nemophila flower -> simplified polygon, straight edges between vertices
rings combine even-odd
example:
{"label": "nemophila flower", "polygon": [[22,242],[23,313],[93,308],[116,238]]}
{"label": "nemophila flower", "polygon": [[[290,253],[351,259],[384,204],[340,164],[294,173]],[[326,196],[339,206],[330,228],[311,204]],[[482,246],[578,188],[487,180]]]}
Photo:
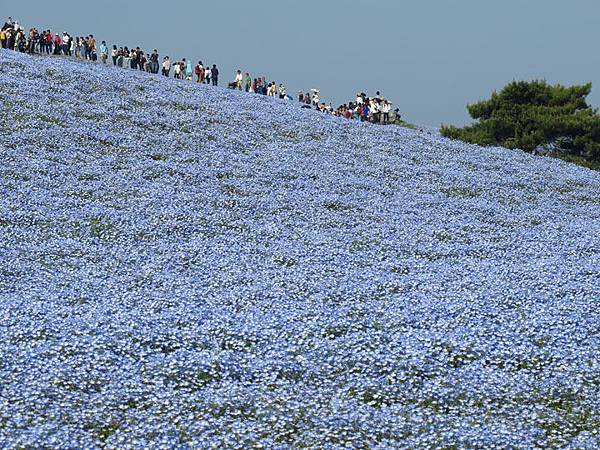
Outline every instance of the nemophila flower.
{"label": "nemophila flower", "polygon": [[293,103],[96,65],[30,57],[1,50],[0,57],[0,441],[1,447],[152,448],[174,447],[223,448],[499,448],[594,448],[598,446],[599,368],[600,180],[597,173],[563,162],[498,148],[484,149],[397,127],[376,127],[303,110]]}

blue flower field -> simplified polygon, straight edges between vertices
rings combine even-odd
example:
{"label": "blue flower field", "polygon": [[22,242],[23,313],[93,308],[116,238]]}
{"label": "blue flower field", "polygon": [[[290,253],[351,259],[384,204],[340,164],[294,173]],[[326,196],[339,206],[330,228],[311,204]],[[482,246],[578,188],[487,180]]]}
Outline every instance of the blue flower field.
{"label": "blue flower field", "polygon": [[0,49],[0,448],[225,448],[229,449],[552,448],[595,449],[600,441],[600,174],[569,163],[499,148],[485,149],[443,139],[432,133],[360,123],[302,109],[295,103],[110,67],[52,58],[31,57]]}

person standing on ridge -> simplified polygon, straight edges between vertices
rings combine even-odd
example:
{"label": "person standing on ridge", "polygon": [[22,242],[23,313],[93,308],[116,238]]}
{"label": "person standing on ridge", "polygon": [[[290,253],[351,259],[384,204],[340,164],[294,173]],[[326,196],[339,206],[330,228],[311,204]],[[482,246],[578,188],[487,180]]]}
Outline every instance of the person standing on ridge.
{"label": "person standing on ridge", "polygon": [[211,84],[211,74],[212,72],[209,66],[209,64],[206,65],[205,74],[205,83],[207,84]]}
{"label": "person standing on ridge", "polygon": [[362,107],[361,114],[361,121],[365,122],[368,121],[369,113],[370,115],[369,107],[369,103],[367,102],[365,102]]}
{"label": "person standing on ridge", "polygon": [[83,59],[89,59],[90,52],[89,41],[89,37],[83,38],[82,36],[81,41],[82,39],[83,51],[84,55]]}
{"label": "person standing on ridge", "polygon": [[132,50],[130,55],[131,59],[130,65],[132,70],[137,70],[140,56],[141,49],[137,46],[136,48]]}
{"label": "person standing on ridge", "polygon": [[153,51],[150,57],[151,69],[151,73],[156,74],[158,74],[159,70],[159,55],[157,49],[153,49]]}
{"label": "person standing on ridge", "polygon": [[245,92],[250,92],[252,83],[252,80],[248,72],[245,75]]}
{"label": "person standing on ridge", "polygon": [[90,34],[88,40],[88,58],[86,59],[90,60],[95,61],[96,45],[96,40],[93,35]]}
{"label": "person standing on ridge", "polygon": [[147,73],[153,73],[152,53],[149,51],[144,53],[145,59],[146,57],[146,62],[144,68]]}
{"label": "person standing on ridge", "polygon": [[6,49],[7,47],[7,33],[5,29],[3,27],[2,30],[0,32],[0,40],[1,48]]}
{"label": "person standing on ridge", "polygon": [[13,27],[13,21],[12,17],[8,17],[8,19],[5,23],[2,28],[2,30],[6,30]]}
{"label": "person standing on ridge", "polygon": [[202,65],[202,61],[198,61],[198,63],[196,66],[196,82],[201,83],[202,83],[204,76],[204,68]]}
{"label": "person standing on ridge", "polygon": [[122,59],[123,63],[123,67],[128,69],[129,67],[130,69],[131,61],[131,53],[127,46],[125,46],[123,50]]}
{"label": "person standing on ridge", "polygon": [[241,91],[242,89],[243,80],[243,76],[241,70],[237,70],[235,78],[235,88]]}
{"label": "person standing on ridge", "polygon": [[82,58],[83,56],[83,45],[81,37],[75,37],[74,39],[75,43],[74,56],[78,59]]}
{"label": "person standing on ridge", "polygon": [[201,84],[205,83],[206,73],[208,69],[208,67],[203,64],[202,61],[200,61],[201,71],[200,77],[201,75],[200,82]]}
{"label": "person standing on ridge", "polygon": [[71,45],[71,40],[69,35],[66,31],[65,33],[64,31],[62,40],[63,54],[66,56],[71,56],[70,51]]}
{"label": "person standing on ridge", "polygon": [[59,34],[57,33],[54,38],[54,55],[60,55],[61,53],[61,39]]}
{"label": "person standing on ridge", "polygon": [[[12,50],[14,50],[15,44],[15,36],[14,32],[11,28],[6,30],[6,48]],[[52,43],[50,43],[50,48],[52,47]]]}
{"label": "person standing on ridge", "polygon": [[106,62],[108,58],[108,48],[105,41],[102,41],[101,45],[100,46],[100,58],[103,64],[106,64]]}
{"label": "person standing on ridge", "polygon": [[391,107],[392,105],[386,100],[384,100],[382,106],[382,120],[384,124],[388,124],[389,123]]}
{"label": "person standing on ridge", "polygon": [[48,30],[46,36],[46,54],[49,55],[52,53],[52,49],[54,40],[52,33],[50,30]]}
{"label": "person standing on ridge", "polygon": [[147,61],[145,54],[141,49],[138,53],[138,60],[137,67],[138,65],[138,70],[142,71],[146,71],[146,67]]}
{"label": "person standing on ridge", "polygon": [[113,66],[115,66],[117,65],[118,55],[118,50],[116,45],[113,45],[113,47],[111,51],[111,54],[113,62]]}
{"label": "person standing on ridge", "polygon": [[27,47],[27,53],[31,54],[35,53],[35,44],[37,40],[37,31],[35,28],[31,28],[28,34]]}
{"label": "person standing on ridge", "polygon": [[218,80],[219,72],[217,68],[216,64],[213,64],[211,71],[211,75],[212,83],[213,86],[218,86]]}
{"label": "person standing on ridge", "polygon": [[76,49],[76,38],[72,37],[69,35],[71,45],[70,43],[69,55],[73,57]]}
{"label": "person standing on ridge", "polygon": [[162,68],[162,72],[163,76],[168,77],[169,77],[170,69],[171,66],[170,61],[168,56],[165,56],[163,59]]}
{"label": "person standing on ridge", "polygon": [[[186,62],[186,80],[191,81],[193,80],[193,70],[192,63],[191,59]],[[186,61],[185,58],[184,61]]]}
{"label": "person standing on ridge", "polygon": [[311,106],[311,100],[310,93],[307,92],[304,96],[304,103],[305,103],[304,107],[306,108],[310,108]]}

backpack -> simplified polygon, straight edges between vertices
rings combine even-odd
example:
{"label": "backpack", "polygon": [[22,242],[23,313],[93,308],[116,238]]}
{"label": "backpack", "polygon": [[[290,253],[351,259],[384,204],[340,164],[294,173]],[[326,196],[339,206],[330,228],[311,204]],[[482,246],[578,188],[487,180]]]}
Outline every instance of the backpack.
{"label": "backpack", "polygon": [[199,66],[197,65],[195,69],[195,71],[196,75],[200,75],[201,74],[201,70]]}

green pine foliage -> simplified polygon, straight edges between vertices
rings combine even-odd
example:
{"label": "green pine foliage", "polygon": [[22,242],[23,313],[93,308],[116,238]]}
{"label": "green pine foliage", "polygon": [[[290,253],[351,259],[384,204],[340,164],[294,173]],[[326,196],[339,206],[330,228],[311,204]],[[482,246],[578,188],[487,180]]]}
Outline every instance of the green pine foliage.
{"label": "green pine foliage", "polygon": [[468,112],[476,122],[463,128],[443,125],[441,131],[443,136],[485,146],[497,145],[509,148],[518,148],[531,152],[539,152],[581,163],[589,167],[600,168],[600,117],[597,110],[586,103],[586,98],[591,92],[591,83],[579,86],[550,85],[541,79],[533,81],[514,81],[498,92],[493,92],[491,99],[468,105]]}

